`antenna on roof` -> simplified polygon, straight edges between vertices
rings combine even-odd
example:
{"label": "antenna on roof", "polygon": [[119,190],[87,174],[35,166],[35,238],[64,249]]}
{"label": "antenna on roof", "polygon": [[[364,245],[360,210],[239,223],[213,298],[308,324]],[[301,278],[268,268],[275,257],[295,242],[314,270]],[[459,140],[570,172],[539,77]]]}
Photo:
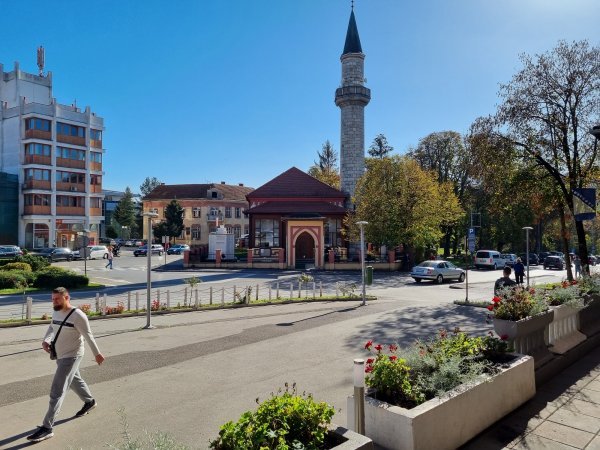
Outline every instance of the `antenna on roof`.
{"label": "antenna on roof", "polygon": [[45,52],[43,46],[39,46],[37,50],[37,65],[39,69],[39,76],[43,78],[43,72],[45,61]]}
{"label": "antenna on roof", "polygon": [[353,11],[354,5],[354,0],[351,0],[351,7]]}

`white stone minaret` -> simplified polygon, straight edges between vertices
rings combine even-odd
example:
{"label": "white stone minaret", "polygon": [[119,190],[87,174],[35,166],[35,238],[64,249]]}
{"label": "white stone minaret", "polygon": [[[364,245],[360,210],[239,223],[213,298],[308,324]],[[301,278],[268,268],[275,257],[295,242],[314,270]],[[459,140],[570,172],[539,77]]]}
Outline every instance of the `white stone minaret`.
{"label": "white stone minaret", "polygon": [[364,174],[364,108],[369,102],[371,97],[370,90],[364,86],[365,81],[364,74],[364,59],[354,14],[352,9],[343,53],[341,57],[342,69],[342,80],[341,87],[336,90],[335,97],[335,103],[341,110],[341,139],[340,164],[341,190],[349,195],[346,207],[353,208],[353,198],[358,179]]}

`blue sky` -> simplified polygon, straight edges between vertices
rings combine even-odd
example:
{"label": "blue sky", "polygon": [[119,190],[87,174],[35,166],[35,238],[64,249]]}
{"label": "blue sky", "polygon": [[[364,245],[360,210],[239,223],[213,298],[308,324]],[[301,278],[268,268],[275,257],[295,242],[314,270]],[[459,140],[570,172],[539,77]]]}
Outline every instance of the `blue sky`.
{"label": "blue sky", "polygon": [[[66,1],[52,2],[33,0],[14,2],[3,0],[2,5],[2,41],[0,59],[7,72],[17,60],[25,71],[36,73],[36,47],[42,44],[46,50],[46,69],[53,72],[54,95],[59,103],[88,105],[105,120],[104,188],[121,190],[129,185],[135,193],[146,176],[154,176],[169,184],[220,182],[258,187],[292,166],[307,170],[328,138],[339,152],[340,114],[332,99],[341,79],[340,58],[350,13],[350,0],[324,0]],[[600,40],[600,2],[596,0],[355,0],[355,12],[365,59],[365,76],[373,97],[365,112],[365,148],[381,132],[400,154],[431,132],[449,130],[465,133],[475,118],[495,112],[499,83],[507,82],[520,67],[519,53],[537,54],[552,49],[561,38],[568,41],[587,39],[596,46]]]}

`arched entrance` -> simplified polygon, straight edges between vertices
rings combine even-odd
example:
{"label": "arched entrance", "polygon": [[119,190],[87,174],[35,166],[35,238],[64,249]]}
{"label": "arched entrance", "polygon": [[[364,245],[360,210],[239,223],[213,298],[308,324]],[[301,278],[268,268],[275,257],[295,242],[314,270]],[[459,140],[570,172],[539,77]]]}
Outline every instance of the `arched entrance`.
{"label": "arched entrance", "polygon": [[303,232],[297,237],[295,245],[295,269],[305,269],[308,264],[314,266],[315,262],[315,242],[313,237],[307,232]]}

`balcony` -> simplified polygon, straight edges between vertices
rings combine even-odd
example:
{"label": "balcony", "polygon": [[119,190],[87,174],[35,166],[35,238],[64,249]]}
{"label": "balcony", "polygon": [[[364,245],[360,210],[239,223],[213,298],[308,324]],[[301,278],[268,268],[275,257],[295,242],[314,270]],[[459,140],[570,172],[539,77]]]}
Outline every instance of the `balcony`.
{"label": "balcony", "polygon": [[85,137],[73,136],[61,134],[57,134],[56,139],[59,142],[64,143],[81,146],[85,146],[86,144]]}
{"label": "balcony", "polygon": [[57,182],[56,185],[56,190],[59,191],[80,192],[85,192],[85,184],[83,183],[73,183]]}
{"label": "balcony", "polygon": [[85,169],[85,160],[79,160],[73,159],[56,157],[56,165],[62,167],[72,168]]}
{"label": "balcony", "polygon": [[207,221],[210,222],[215,222],[218,220],[222,222],[223,218],[222,214],[213,214],[209,213],[208,215],[207,213]]}
{"label": "balcony", "polygon": [[29,179],[31,180],[26,180],[23,185],[23,189],[36,189],[51,190],[51,182],[49,181],[41,180]]}
{"label": "balcony", "polygon": [[25,157],[25,164],[34,164],[47,165],[51,165],[51,156],[35,155],[26,154]]}
{"label": "balcony", "polygon": [[56,209],[56,214],[58,215],[73,216],[84,216],[85,214],[85,208],[83,207],[73,207],[61,206],[57,206]]}
{"label": "balcony", "polygon": [[35,139],[52,140],[52,136],[50,131],[46,131],[34,129],[30,129],[25,131],[25,139],[31,139],[31,138]]}
{"label": "balcony", "polygon": [[101,185],[93,184],[91,185],[90,186],[90,192],[93,193],[102,193],[102,187]]}
{"label": "balcony", "polygon": [[102,163],[94,162],[90,162],[90,170],[92,171],[96,171],[101,172],[102,170]]}
{"label": "balcony", "polygon": [[51,208],[48,204],[48,206],[34,205],[25,205],[24,208],[24,214],[29,215],[50,215],[51,213]]}
{"label": "balcony", "polygon": [[90,208],[90,216],[102,216],[102,209],[100,208]]}
{"label": "balcony", "polygon": [[102,147],[102,140],[100,140],[90,139],[90,146],[92,147],[101,149]]}

